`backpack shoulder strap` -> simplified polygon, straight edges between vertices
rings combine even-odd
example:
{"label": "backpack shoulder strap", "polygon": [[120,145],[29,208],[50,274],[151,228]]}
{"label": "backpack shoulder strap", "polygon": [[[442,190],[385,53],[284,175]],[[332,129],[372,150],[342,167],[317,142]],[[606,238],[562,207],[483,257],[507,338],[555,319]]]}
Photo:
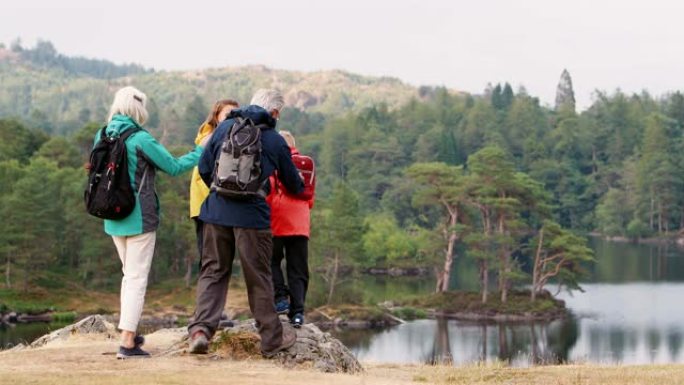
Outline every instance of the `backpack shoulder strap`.
{"label": "backpack shoulder strap", "polygon": [[99,132],[100,133],[99,138],[100,136],[100,140],[102,140],[106,138],[106,131],[107,125],[106,125],[102,127]]}
{"label": "backpack shoulder strap", "polygon": [[120,136],[120,139],[125,142],[129,137],[136,133],[140,131],[142,131],[142,129],[138,127],[134,127],[127,130]]}

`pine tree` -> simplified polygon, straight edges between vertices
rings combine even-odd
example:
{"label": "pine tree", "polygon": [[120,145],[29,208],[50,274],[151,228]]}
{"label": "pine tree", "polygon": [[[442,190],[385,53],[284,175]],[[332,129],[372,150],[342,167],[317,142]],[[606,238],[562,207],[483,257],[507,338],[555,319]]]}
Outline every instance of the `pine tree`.
{"label": "pine tree", "polygon": [[23,289],[27,290],[30,283],[37,277],[40,270],[50,265],[55,259],[55,252],[58,245],[58,232],[61,221],[61,203],[59,199],[59,191],[60,183],[56,164],[43,159],[39,158],[34,160],[26,167],[26,171],[22,178],[16,181],[12,192],[3,202],[3,220],[10,226],[8,244],[14,247],[14,263],[23,271]]}
{"label": "pine tree", "polygon": [[535,300],[537,295],[541,293],[548,280],[556,278],[559,287],[564,286],[569,289],[580,289],[578,282],[585,272],[581,265],[594,261],[592,250],[587,247],[586,239],[578,236],[560,227],[556,222],[546,221],[531,244],[536,246],[533,268],[531,295],[531,301]]}
{"label": "pine tree", "polygon": [[669,134],[670,126],[677,125],[674,121],[661,114],[653,114],[648,117],[643,142],[642,156],[639,162],[639,174],[638,181],[642,207],[643,212],[647,212],[647,220],[651,229],[656,230],[660,234],[669,232],[675,213],[679,214],[681,209],[677,206],[679,193],[683,186],[682,172],[679,168],[674,157],[674,147]]}
{"label": "pine tree", "polygon": [[564,69],[561,75],[557,88],[555,103],[555,107],[556,111],[571,111],[573,114],[575,111],[575,97],[571,77],[567,69]]}
{"label": "pine tree", "polygon": [[530,220],[537,216],[548,215],[547,197],[541,185],[525,174],[514,171],[515,167],[505,152],[500,147],[488,146],[469,157],[468,168],[471,172],[470,180],[468,184],[469,203],[479,210],[483,236],[470,238],[477,247],[483,294],[483,302],[486,302],[487,276],[490,262],[495,262],[498,269],[499,287],[502,302],[506,302],[512,282],[520,278],[520,272],[511,256],[520,243],[521,237],[526,234],[530,226]]}
{"label": "pine tree", "polygon": [[445,245],[445,253],[442,269],[436,269],[437,280],[436,292],[446,292],[448,289],[455,252],[456,243],[461,236],[462,224],[464,215],[463,208],[465,201],[465,186],[462,166],[451,166],[444,163],[434,163],[416,163],[407,169],[407,175],[421,187],[414,195],[414,205],[419,206],[428,206],[439,207],[443,217],[438,230],[442,232]]}
{"label": "pine tree", "polygon": [[514,98],[514,94],[511,85],[507,82],[506,82],[503,89],[501,96],[501,100],[502,108],[507,109],[510,107],[513,102]]}
{"label": "pine tree", "polygon": [[491,104],[496,110],[504,108],[504,104],[502,92],[502,88],[500,84],[497,84],[493,89],[491,95]]}
{"label": "pine tree", "polygon": [[340,277],[340,269],[356,265],[362,254],[362,236],[365,231],[364,221],[359,209],[359,200],[357,194],[344,182],[338,181],[334,187],[329,208],[316,212],[316,223],[313,236],[317,237],[320,248],[316,253],[320,263],[325,269],[323,277],[327,284],[327,304],[332,303],[336,288],[342,281]]}

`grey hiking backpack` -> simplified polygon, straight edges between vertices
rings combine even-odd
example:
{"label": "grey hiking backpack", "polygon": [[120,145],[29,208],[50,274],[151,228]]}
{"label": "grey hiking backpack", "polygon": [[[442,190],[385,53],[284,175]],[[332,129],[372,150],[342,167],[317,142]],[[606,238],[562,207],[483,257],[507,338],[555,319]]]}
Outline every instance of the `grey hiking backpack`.
{"label": "grey hiking backpack", "polygon": [[261,181],[261,154],[262,150],[261,135],[261,129],[268,127],[264,125],[255,125],[251,119],[236,117],[235,122],[224,140],[216,165],[211,190],[221,195],[235,200],[246,200],[256,197],[266,197],[264,186],[268,179]]}

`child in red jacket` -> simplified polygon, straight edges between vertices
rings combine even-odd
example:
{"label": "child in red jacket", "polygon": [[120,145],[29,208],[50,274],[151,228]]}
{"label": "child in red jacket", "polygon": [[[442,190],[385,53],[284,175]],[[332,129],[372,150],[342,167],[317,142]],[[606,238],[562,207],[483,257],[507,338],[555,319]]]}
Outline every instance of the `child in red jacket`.
{"label": "child in red jacket", "polygon": [[[308,259],[308,243],[310,232],[310,211],[314,204],[315,176],[315,167],[311,158],[299,154],[295,146],[295,140],[292,134],[287,131],[279,131],[290,147],[293,161],[299,170],[305,183],[305,188],[302,194],[295,196],[287,192],[274,177],[270,177],[271,189],[267,202],[271,209],[271,228],[273,236],[273,251],[271,265],[274,288],[276,310],[282,314],[287,313],[294,327],[299,328],[304,322],[304,304],[309,282]],[[281,265],[283,258],[286,262],[287,286],[285,282]]]}

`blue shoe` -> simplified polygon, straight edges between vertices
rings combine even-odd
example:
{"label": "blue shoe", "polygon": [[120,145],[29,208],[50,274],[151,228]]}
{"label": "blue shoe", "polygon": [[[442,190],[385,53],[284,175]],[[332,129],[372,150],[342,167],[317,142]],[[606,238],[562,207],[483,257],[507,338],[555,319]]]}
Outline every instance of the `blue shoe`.
{"label": "blue shoe", "polygon": [[275,303],[276,312],[279,314],[285,314],[289,312],[289,302],[285,299],[281,299]]}
{"label": "blue shoe", "polygon": [[145,342],[145,340],[144,336],[140,335],[136,335],[134,338],[134,345],[137,347],[143,346]]}
{"label": "blue shoe", "polygon": [[150,354],[142,349],[138,346],[134,346],[133,348],[126,348],[120,345],[117,355],[116,354],[117,359],[145,358],[149,358]]}
{"label": "blue shoe", "polygon": [[299,329],[304,323],[304,317],[302,313],[297,313],[291,318],[291,322],[294,328]]}

